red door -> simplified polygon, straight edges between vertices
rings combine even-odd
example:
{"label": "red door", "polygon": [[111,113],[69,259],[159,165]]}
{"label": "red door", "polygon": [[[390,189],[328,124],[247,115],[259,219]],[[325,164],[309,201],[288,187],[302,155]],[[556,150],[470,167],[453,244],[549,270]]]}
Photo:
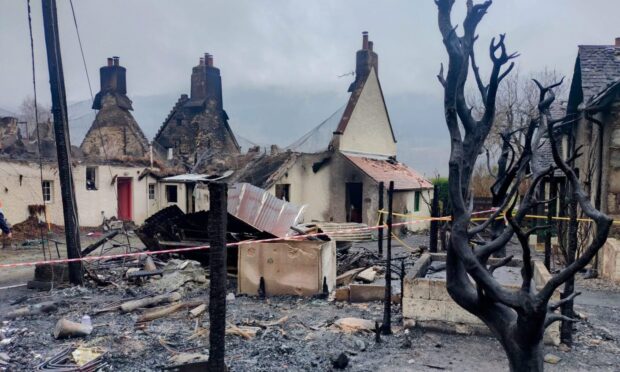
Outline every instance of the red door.
{"label": "red door", "polygon": [[132,185],[131,178],[118,178],[117,181],[118,210],[118,219],[125,221],[132,221]]}

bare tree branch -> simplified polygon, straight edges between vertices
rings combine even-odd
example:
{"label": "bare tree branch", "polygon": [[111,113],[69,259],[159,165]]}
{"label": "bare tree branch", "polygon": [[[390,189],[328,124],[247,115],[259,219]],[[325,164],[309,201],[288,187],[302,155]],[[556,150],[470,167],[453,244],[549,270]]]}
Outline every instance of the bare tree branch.
{"label": "bare tree branch", "polygon": [[544,324],[544,328],[546,328],[555,322],[558,321],[578,322],[581,320],[577,319],[568,317],[567,316],[555,313],[548,313],[545,320]]}
{"label": "bare tree branch", "polygon": [[515,256],[511,255],[503,258],[499,261],[494,264],[489,265],[489,267],[488,269],[491,274],[493,274],[495,270],[501,267],[505,266],[511,262],[514,257]]}
{"label": "bare tree branch", "polygon": [[572,294],[565,298],[560,300],[560,301],[548,305],[548,311],[554,311],[556,310],[564,304],[571,301],[576,297],[582,294],[580,293],[582,292],[573,292]]}

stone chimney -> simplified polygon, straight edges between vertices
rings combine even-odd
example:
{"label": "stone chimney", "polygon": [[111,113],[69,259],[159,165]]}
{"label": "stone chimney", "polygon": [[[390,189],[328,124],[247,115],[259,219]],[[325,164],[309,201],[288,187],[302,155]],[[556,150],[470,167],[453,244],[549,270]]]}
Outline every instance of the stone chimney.
{"label": "stone chimney", "polygon": [[131,101],[126,96],[127,92],[126,81],[126,69],[120,65],[119,59],[118,55],[113,57],[107,58],[107,64],[100,68],[100,90],[95,97],[92,108],[98,110],[102,109],[102,101],[106,95],[111,94],[115,97],[117,104],[123,108],[131,110],[132,108]]}
{"label": "stone chimney", "polygon": [[101,67],[100,70],[100,80],[101,92],[116,92],[125,95],[127,94],[126,85],[126,69],[119,64],[119,57],[115,56],[107,59],[107,66]]}
{"label": "stone chimney", "polygon": [[349,92],[353,91],[361,85],[365,80],[373,67],[375,71],[378,75],[378,55],[373,50],[373,42],[369,40],[367,31],[362,32],[362,49],[358,50],[356,54],[356,72],[355,70],[356,78],[349,88]]}
{"label": "stone chimney", "polygon": [[220,71],[217,67],[214,67],[213,54],[205,53],[204,57],[200,58],[199,64],[192,69],[191,82],[191,88],[190,97],[191,101],[216,100],[218,109],[223,109],[222,94],[222,89]]}

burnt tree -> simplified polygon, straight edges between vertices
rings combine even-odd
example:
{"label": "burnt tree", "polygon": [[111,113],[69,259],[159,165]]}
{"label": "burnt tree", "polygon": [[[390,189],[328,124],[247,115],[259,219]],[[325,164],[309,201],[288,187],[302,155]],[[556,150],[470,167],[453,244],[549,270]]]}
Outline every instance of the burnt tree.
{"label": "burnt tree", "polygon": [[[450,17],[455,0],[435,0],[438,10],[438,23],[449,58],[447,72],[444,76],[443,65],[438,78],[444,88],[444,104],[445,118],[451,140],[451,149],[449,165],[449,186],[452,211],[452,222],[446,262],[447,290],[454,301],[484,322],[498,339],[505,350],[511,371],[543,371],[543,334],[546,327],[558,320],[572,321],[573,319],[555,312],[561,305],[573,299],[575,294],[554,303],[549,302],[557,288],[590,262],[607,238],[612,220],[592,206],[576,175],[559,153],[554,134],[554,125],[559,122],[550,119],[549,107],[555,98],[554,90],[560,83],[545,87],[539,84],[538,114],[530,120],[524,131],[522,150],[507,170],[503,181],[507,185],[500,207],[487,220],[474,226],[471,220],[472,212],[471,179],[478,156],[483,152],[484,143],[494,123],[496,99],[499,84],[512,70],[517,53],[507,54],[504,35],[491,41],[489,51],[493,65],[486,85],[475,62],[474,47],[477,38],[476,29],[492,2],[474,4],[472,0],[467,0],[467,11],[463,24],[463,32],[460,37]],[[527,213],[549,201],[541,200],[538,186],[543,178],[555,170],[553,165],[542,170],[538,159],[541,141],[550,141],[555,164],[566,176],[571,186],[570,190],[580,209],[595,222],[596,233],[588,246],[577,259],[555,275],[539,290],[533,284],[534,271],[528,240],[530,234],[545,226],[538,226],[526,231],[521,228]],[[489,257],[506,247],[511,238],[516,236],[521,247],[522,263],[521,273],[522,281],[519,291],[511,291],[501,286],[493,275],[493,271],[513,260],[512,256],[505,257],[499,264],[489,265]],[[471,67],[485,109],[479,118],[474,118],[465,98],[465,86]],[[498,236],[480,240],[479,234],[487,230],[504,209],[508,225]],[[518,187],[527,180],[527,190],[520,196]]]}

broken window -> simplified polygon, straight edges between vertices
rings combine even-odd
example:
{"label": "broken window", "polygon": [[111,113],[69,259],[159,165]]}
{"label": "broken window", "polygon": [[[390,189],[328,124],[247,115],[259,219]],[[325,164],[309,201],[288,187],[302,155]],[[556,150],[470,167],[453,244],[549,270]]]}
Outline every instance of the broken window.
{"label": "broken window", "polygon": [[89,190],[97,190],[97,167],[86,167],[86,189]]}
{"label": "broken window", "polygon": [[155,198],[155,184],[149,184],[148,187],[148,199],[150,200],[154,200]]}
{"label": "broken window", "polygon": [[190,148],[188,143],[184,142],[179,145],[179,153],[183,154],[187,154],[190,152]]}
{"label": "broken window", "polygon": [[414,212],[419,212],[420,208],[420,201],[421,193],[420,191],[416,191],[414,195]]}
{"label": "broken window", "polygon": [[177,203],[177,186],[175,185],[166,185],[166,201],[169,203]]}
{"label": "broken window", "polygon": [[43,198],[44,202],[49,203],[53,202],[52,201],[53,189],[53,181],[46,180],[42,181],[42,188]]}
{"label": "broken window", "polygon": [[290,184],[277,184],[275,190],[275,194],[276,198],[287,201],[290,201]]}

